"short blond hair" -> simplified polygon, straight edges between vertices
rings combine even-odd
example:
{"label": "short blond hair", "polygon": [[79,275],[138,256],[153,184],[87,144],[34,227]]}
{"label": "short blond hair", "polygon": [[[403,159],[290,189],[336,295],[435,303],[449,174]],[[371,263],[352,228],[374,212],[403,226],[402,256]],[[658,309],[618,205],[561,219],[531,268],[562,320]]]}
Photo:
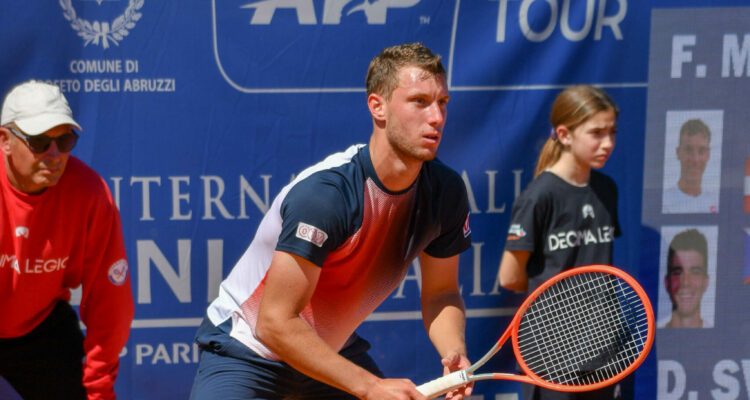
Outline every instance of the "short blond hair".
{"label": "short blond hair", "polygon": [[420,42],[402,44],[386,48],[371,61],[367,71],[366,83],[367,95],[374,93],[380,95],[389,100],[393,92],[399,83],[398,78],[398,74],[401,68],[408,66],[415,66],[431,74],[439,76],[445,76],[446,72],[441,62],[441,57],[435,54]]}

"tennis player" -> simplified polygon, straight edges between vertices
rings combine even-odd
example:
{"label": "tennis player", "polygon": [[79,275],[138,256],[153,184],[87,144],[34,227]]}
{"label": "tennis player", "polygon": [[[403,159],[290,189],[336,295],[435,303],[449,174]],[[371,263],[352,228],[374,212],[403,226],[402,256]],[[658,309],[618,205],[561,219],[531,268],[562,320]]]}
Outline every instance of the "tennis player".
{"label": "tennis player", "polygon": [[[588,85],[575,85],[565,89],[556,97],[550,113],[551,131],[538,159],[534,179],[514,203],[504,252],[499,271],[500,284],[505,288],[516,291],[532,291],[548,279],[568,268],[593,264],[611,264],[613,239],[621,234],[617,214],[617,187],[613,179],[595,170],[603,167],[614,149],[618,109],[612,99],[601,89]],[[563,393],[523,383],[523,400],[625,399],[620,383],[594,392]]]}
{"label": "tennis player", "polygon": [[[415,257],[420,257],[422,316],[429,336],[442,358],[444,373],[469,367],[464,340],[465,316],[457,280],[459,253],[470,247],[467,194],[460,175],[435,159],[445,125],[449,95],[441,58],[417,42],[386,48],[371,61],[366,80],[367,104],[374,124],[369,143],[354,145],[301,172],[295,180],[280,192],[262,221],[251,244],[225,280],[196,336],[203,351],[190,399],[246,398],[259,399],[425,399],[409,379],[386,379],[367,352],[369,344],[354,331],[401,282]],[[448,394],[451,399],[462,399],[472,391],[468,386]]]}

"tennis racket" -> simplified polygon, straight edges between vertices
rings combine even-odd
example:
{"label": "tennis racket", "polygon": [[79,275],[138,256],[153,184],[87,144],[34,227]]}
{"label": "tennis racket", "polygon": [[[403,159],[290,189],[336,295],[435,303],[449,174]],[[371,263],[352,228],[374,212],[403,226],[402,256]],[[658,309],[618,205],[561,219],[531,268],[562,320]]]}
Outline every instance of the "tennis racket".
{"label": "tennis racket", "polygon": [[[617,268],[601,265],[593,265],[567,270],[551,278],[531,293],[520,307],[507,329],[493,347],[478,361],[466,369],[454,372],[419,386],[418,390],[430,399],[473,381],[496,379],[505,379],[528,383],[559,391],[574,392],[594,390],[617,382],[635,370],[646,358],[654,339],[654,320],[652,307],[645,292],[633,278]],[[510,336],[516,359],[525,375],[506,373],[473,373],[495,354]]]}

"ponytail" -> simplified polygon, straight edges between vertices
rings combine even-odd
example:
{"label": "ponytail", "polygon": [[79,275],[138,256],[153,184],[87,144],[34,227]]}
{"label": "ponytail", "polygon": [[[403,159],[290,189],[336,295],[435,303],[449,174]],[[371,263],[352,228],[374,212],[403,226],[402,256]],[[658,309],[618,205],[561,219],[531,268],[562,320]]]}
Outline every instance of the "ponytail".
{"label": "ponytail", "polygon": [[554,164],[560,159],[563,149],[562,144],[556,138],[550,137],[545,142],[538,158],[536,168],[534,174],[534,179],[542,172]]}

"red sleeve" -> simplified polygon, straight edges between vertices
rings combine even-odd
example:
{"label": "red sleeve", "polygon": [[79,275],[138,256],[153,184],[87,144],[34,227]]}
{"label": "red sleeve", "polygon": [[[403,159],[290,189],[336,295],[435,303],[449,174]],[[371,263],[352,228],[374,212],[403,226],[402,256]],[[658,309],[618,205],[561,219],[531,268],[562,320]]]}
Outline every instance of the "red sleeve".
{"label": "red sleeve", "polygon": [[79,311],[82,322],[86,325],[86,334],[84,342],[85,362],[83,368],[83,383],[86,388],[89,400],[115,399],[114,385],[119,365],[119,354],[127,341],[134,312],[133,299],[119,213],[107,188],[101,199],[93,205],[94,212],[89,215],[85,247],[85,256],[82,280],[82,297]]}

